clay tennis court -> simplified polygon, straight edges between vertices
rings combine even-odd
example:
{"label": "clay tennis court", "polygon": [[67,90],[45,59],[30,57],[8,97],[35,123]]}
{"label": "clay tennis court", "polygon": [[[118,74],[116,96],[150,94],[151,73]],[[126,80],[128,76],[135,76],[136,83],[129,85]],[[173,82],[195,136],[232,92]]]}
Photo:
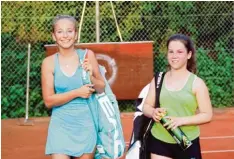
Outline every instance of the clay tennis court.
{"label": "clay tennis court", "polygon": [[[48,156],[44,156],[44,149],[46,140],[47,132],[48,125],[50,118],[33,118],[34,122],[34,126],[21,126],[17,125],[17,119],[2,120],[2,153],[1,155],[2,159],[48,159],[52,157]],[[214,109],[214,114],[213,121],[210,123],[205,125],[201,125],[201,146],[203,159],[234,159],[234,108],[226,108],[224,109]],[[131,135],[132,127],[133,113],[122,113],[121,115],[125,139],[127,147],[128,146],[130,137]]]}

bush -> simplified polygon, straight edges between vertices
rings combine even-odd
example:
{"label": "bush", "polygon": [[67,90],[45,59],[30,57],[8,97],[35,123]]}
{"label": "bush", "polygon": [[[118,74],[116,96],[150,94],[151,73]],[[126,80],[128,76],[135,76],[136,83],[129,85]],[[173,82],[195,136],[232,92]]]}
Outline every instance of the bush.
{"label": "bush", "polygon": [[[197,54],[197,62],[198,76],[202,78],[205,82],[207,85],[211,97],[212,105],[216,107],[218,107],[233,106],[234,104],[233,93],[234,87],[233,64],[233,58],[231,54],[226,51],[224,45],[219,43],[215,43],[215,49],[213,53],[210,52],[201,48],[198,49]],[[214,58],[214,53],[216,55]],[[213,55],[211,58],[212,53]]]}
{"label": "bush", "polygon": [[[1,57],[2,63],[2,114],[1,119],[7,118],[11,118],[22,117],[25,115],[26,95],[26,86],[27,64],[27,49],[26,45],[17,43],[16,41],[11,40],[9,46],[4,48],[4,52]],[[42,99],[40,80],[40,68],[42,60],[44,56],[44,50],[41,49],[41,44],[37,44],[32,47],[30,67],[30,83],[29,92],[30,90],[29,97],[29,110],[30,116],[47,116],[49,111],[45,108]],[[20,52],[19,49],[15,50],[14,46],[18,46],[18,45],[22,46]],[[2,35],[4,40],[10,37],[7,35]]]}

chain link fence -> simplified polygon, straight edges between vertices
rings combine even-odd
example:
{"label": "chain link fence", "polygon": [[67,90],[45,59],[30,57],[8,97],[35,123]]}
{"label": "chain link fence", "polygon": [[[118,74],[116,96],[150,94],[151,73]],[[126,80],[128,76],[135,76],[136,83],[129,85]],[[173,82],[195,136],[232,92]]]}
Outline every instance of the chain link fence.
{"label": "chain link fence", "polygon": [[[197,54],[197,64],[198,74],[206,83],[209,89],[213,106],[220,107],[234,106],[234,47],[233,43],[234,31],[234,2],[162,2],[122,1],[120,2],[113,2],[117,19],[123,39],[123,41],[154,41],[154,71],[165,71],[167,63],[165,58],[166,46],[166,41],[171,34],[178,33],[182,33],[190,36],[193,40],[196,46]],[[44,44],[53,44],[51,36],[51,24],[52,18],[58,14],[67,14],[75,16],[80,21],[83,6],[83,2],[68,1],[66,2],[38,2],[1,2],[1,57],[1,76],[2,94],[1,98],[2,114],[2,118],[12,118],[24,116],[25,109],[26,93],[27,55],[27,49],[28,43],[31,43],[30,86],[30,102],[29,116],[47,116],[51,112],[45,108],[42,100],[40,78],[40,66],[45,54]],[[120,41],[118,36],[110,2],[99,2],[100,8],[100,42],[116,42]],[[95,2],[87,2],[81,34],[81,43],[91,43],[96,41],[95,36]],[[125,111],[129,111],[133,110],[134,100],[119,101],[120,109]]]}

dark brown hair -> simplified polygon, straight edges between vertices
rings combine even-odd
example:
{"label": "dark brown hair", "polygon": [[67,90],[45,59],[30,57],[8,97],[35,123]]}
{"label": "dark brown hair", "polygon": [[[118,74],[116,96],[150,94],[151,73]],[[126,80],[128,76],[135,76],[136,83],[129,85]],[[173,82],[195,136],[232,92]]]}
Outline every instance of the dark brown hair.
{"label": "dark brown hair", "polygon": [[182,34],[176,34],[174,35],[173,35],[168,39],[167,44],[167,48],[168,50],[169,43],[172,41],[179,41],[184,44],[185,48],[186,48],[188,53],[191,51],[192,53],[190,60],[189,58],[187,64],[187,69],[191,72],[196,73],[196,63],[195,50],[194,45],[191,39],[189,39],[191,38],[187,36]]}

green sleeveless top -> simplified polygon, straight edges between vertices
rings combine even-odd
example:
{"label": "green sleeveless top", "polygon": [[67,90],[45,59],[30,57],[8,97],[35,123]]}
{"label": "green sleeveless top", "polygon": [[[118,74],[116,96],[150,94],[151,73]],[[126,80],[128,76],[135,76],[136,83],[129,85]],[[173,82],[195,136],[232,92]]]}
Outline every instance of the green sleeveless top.
{"label": "green sleeveless top", "polygon": [[[192,93],[192,89],[193,83],[196,77],[197,76],[191,73],[186,83],[183,88],[177,91],[172,91],[168,90],[165,86],[165,79],[163,82],[160,95],[160,107],[162,108],[166,108],[168,115],[168,116],[181,117],[187,116],[191,116],[195,115],[197,107],[197,105],[196,96]],[[167,131],[162,125],[161,123],[155,122],[151,130],[152,135],[159,140],[163,141],[167,143],[177,143],[174,139]],[[196,138],[200,135],[200,131],[198,126],[181,126],[182,131],[187,135],[190,140],[194,140]]]}

